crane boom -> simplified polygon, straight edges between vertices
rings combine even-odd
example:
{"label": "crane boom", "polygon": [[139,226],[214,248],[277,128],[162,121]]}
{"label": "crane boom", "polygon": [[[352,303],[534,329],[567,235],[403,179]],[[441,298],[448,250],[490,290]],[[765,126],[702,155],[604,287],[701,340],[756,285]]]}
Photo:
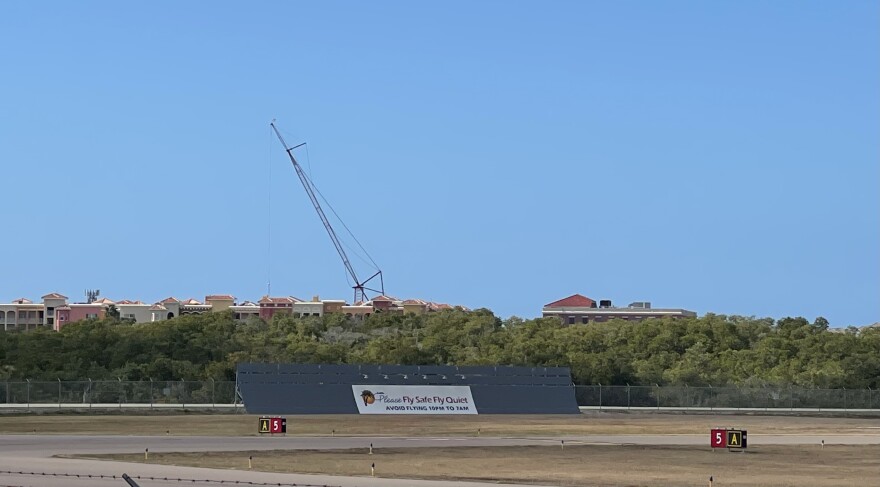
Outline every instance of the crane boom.
{"label": "crane boom", "polygon": [[[354,302],[366,301],[366,290],[377,292],[384,294],[384,284],[381,269],[363,282],[358,279],[356,272],[347,255],[340,240],[323,210],[315,193],[312,183],[292,154],[294,149],[288,146],[273,121],[270,125],[284,148],[311,202],[323,224],[336,250],[340,257],[347,272],[354,282]],[[380,289],[378,290],[364,286],[376,277],[380,279]]]}

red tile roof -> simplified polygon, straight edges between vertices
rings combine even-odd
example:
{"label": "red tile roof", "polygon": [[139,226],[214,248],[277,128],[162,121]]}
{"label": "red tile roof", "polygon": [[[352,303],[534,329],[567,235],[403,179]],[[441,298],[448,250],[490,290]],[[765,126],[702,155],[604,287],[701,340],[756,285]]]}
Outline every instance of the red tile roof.
{"label": "red tile roof", "polygon": [[32,301],[26,298],[19,298],[12,301],[13,304],[32,304]]}
{"label": "red tile roof", "polygon": [[164,304],[169,304],[177,303],[181,302],[177,299],[173,297],[169,297],[159,302],[159,303]]}
{"label": "red tile roof", "polygon": [[263,296],[259,301],[260,304],[267,304],[271,303],[280,304],[291,304],[300,301],[295,298],[289,296],[279,297],[275,297]]}
{"label": "red tile roof", "polygon": [[191,306],[196,305],[201,305],[204,303],[198,302],[200,301],[193,299],[195,298],[190,298],[180,303],[182,304]]}
{"label": "red tile roof", "polygon": [[229,295],[209,295],[205,297],[205,301],[214,300],[230,300],[234,301],[236,297]]}
{"label": "red tile roof", "polygon": [[167,309],[162,305],[163,304],[158,303],[156,304],[155,304],[148,309],[153,310],[159,310],[163,311]]}
{"label": "red tile roof", "polygon": [[68,297],[60,294],[58,293],[53,293],[55,292],[48,294],[41,297],[41,299],[68,299]]}
{"label": "red tile roof", "polygon": [[548,304],[544,306],[550,308],[557,307],[591,307],[595,306],[595,301],[587,297],[580,294],[575,294],[570,296]]}

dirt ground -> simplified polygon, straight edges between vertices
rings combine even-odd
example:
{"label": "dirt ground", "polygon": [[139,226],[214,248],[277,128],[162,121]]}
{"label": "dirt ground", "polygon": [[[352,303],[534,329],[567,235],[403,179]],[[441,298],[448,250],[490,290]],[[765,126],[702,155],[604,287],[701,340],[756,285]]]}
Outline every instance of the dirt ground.
{"label": "dirt ground", "polygon": [[[845,418],[739,415],[685,415],[613,412],[591,412],[578,415],[553,415],[389,416],[326,415],[288,416],[288,435],[305,436],[339,435],[346,436],[544,436],[606,434],[707,434],[712,427],[733,427],[747,430],[754,434],[860,434],[880,432],[880,418]],[[258,416],[239,414],[213,415],[157,415],[141,416],[119,415],[38,415],[0,416],[0,434],[84,434],[257,436]]]}
{"label": "dirt ground", "polygon": [[[371,464],[376,463],[376,477],[534,483],[576,486],[628,487],[633,486],[706,486],[711,475],[715,486],[798,486],[825,487],[877,485],[880,468],[880,446],[827,446],[823,449],[817,446],[763,446],[750,448],[747,452],[712,451],[705,447],[660,447],[593,445],[567,445],[564,450],[554,446],[377,449],[370,456],[365,449],[333,451],[284,451],[150,454],[149,463],[193,466],[227,469],[248,469],[248,456],[253,456],[253,469],[263,471],[336,474],[341,475],[369,476]],[[140,462],[145,462],[142,454],[126,455],[90,455],[85,457]]]}

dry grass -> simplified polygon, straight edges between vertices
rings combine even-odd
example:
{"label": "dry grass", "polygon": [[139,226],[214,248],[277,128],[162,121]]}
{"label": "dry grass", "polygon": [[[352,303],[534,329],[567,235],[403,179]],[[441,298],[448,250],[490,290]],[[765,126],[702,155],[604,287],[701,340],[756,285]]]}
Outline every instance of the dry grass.
{"label": "dry grass", "polygon": [[[281,451],[151,454],[149,463],[246,470],[249,455],[253,455],[253,469],[264,471],[369,476],[371,464],[375,462],[377,477],[397,478],[494,481],[618,487],[627,486],[706,486],[710,476],[714,476],[716,486],[797,486],[826,487],[846,485],[876,485],[880,446],[828,446],[821,450],[818,446],[759,446],[743,452],[712,451],[704,447],[666,447],[587,445],[567,445],[564,450],[553,446],[378,449],[370,456],[365,449],[330,451]],[[89,455],[84,457],[139,462],[144,462],[143,454]]]}
{"label": "dry grass", "polygon": [[[706,434],[711,427],[731,426],[762,434],[810,433],[819,434],[875,433],[880,429],[880,418],[834,418],[777,416],[677,415],[641,413],[588,413],[579,415],[407,416],[310,415],[306,416],[288,416],[288,435],[335,435],[392,436],[546,436],[603,434]],[[258,417],[251,415],[214,415],[129,416],[125,415],[48,415],[0,416],[0,434],[21,433],[72,434],[173,435],[251,436],[257,434]]]}

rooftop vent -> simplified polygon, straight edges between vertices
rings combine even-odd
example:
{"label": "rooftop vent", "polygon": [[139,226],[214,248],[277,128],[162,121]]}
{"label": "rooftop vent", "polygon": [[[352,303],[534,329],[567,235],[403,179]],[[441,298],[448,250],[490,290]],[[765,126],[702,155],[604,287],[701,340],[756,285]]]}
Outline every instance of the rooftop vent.
{"label": "rooftop vent", "polygon": [[600,308],[611,308],[612,306],[612,301],[610,300],[600,300],[599,305]]}

